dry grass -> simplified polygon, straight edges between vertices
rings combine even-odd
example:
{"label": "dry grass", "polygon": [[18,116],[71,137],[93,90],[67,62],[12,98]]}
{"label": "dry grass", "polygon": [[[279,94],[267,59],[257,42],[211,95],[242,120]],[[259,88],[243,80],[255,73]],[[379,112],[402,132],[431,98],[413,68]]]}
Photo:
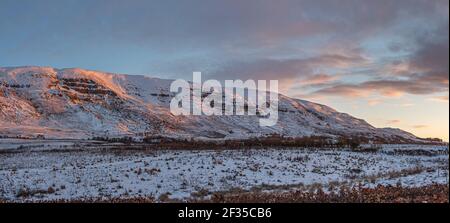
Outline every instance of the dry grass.
{"label": "dry grass", "polygon": [[239,194],[227,193],[216,193],[212,195],[210,199],[204,200],[197,200],[192,202],[232,203],[449,203],[449,185],[440,185],[436,184],[434,185],[412,188],[407,188],[399,186],[382,186],[380,185],[375,188],[360,188],[356,187],[352,188],[345,187],[341,187],[338,192],[325,193],[322,189],[312,192],[299,191],[279,192],[248,192]]}
{"label": "dry grass", "polygon": [[[197,203],[449,203],[449,185],[441,184],[435,184],[427,186],[411,188],[407,188],[399,186],[378,186],[374,188],[367,188],[351,187],[342,186],[337,192],[325,193],[320,187],[313,191],[297,191],[273,192],[253,191],[233,190],[226,192],[218,192],[214,193],[208,198],[194,196],[186,202]],[[163,194],[158,200],[151,197],[118,198],[100,199],[68,200],[64,200],[44,201],[47,203],[153,203],[157,202],[176,203],[181,203],[182,201],[169,198],[168,194]],[[8,202],[0,200],[0,204]]]}

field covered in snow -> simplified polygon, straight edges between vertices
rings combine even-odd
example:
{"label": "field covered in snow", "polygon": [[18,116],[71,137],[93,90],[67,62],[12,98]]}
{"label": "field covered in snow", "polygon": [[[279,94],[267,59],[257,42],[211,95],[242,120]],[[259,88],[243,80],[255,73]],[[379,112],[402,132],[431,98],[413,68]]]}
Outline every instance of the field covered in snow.
{"label": "field covered in snow", "polygon": [[406,145],[385,145],[377,152],[358,152],[342,149],[273,148],[261,149],[233,150],[175,150],[131,149],[124,145],[107,145],[96,142],[68,141],[25,141],[0,139],[0,200],[15,201],[39,201],[63,199],[72,200],[146,197],[178,199],[182,201],[197,196],[206,196],[217,191],[248,190],[287,190],[291,189],[312,190],[319,187],[326,189],[342,185],[372,187],[379,185],[401,185],[407,187],[417,187],[434,183],[448,184],[449,178],[448,146]]}

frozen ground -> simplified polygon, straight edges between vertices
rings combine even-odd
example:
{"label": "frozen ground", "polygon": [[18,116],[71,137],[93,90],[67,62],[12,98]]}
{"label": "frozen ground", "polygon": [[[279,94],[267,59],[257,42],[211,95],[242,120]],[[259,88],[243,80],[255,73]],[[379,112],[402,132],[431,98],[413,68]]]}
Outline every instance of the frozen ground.
{"label": "frozen ground", "polygon": [[[169,197],[183,199],[190,197],[199,192],[203,194],[210,192],[231,190],[236,188],[247,189],[258,187],[263,189],[312,188],[320,184],[325,188],[334,185],[346,184],[350,185],[361,184],[370,187],[379,184],[403,185],[413,187],[435,183],[448,184],[448,146],[398,145],[385,145],[380,152],[354,152],[342,149],[278,149],[189,151],[105,149],[105,145],[70,141],[58,141],[54,142],[38,141],[34,143],[27,142],[26,147],[16,147],[17,141],[0,140],[0,194],[0,199],[15,201],[67,199],[103,198],[149,196],[157,198],[161,195],[170,193]],[[415,153],[414,151],[431,151],[431,153]],[[413,151],[403,153],[400,151]]]}

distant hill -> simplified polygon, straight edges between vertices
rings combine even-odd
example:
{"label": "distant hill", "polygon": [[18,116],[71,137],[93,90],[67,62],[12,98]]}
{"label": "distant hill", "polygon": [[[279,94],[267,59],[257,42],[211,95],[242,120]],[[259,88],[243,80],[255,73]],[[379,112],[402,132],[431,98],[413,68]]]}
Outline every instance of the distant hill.
{"label": "distant hill", "polygon": [[169,110],[169,104],[173,94],[168,90],[172,80],[167,80],[142,76],[106,73],[75,68],[65,69],[57,69],[49,67],[31,67],[22,67],[0,68],[0,135],[13,136],[43,136],[49,138],[90,138],[96,136],[107,136],[111,137],[128,136],[141,137],[151,135],[180,138],[188,138],[239,139],[261,137],[275,134],[292,137],[311,136],[360,136],[372,139],[383,139],[387,141],[413,142],[422,140],[412,134],[398,129],[387,128],[383,129],[374,127],[365,121],[337,111],[327,106],[279,95],[279,121],[274,127],[260,127],[257,116],[173,116]]}

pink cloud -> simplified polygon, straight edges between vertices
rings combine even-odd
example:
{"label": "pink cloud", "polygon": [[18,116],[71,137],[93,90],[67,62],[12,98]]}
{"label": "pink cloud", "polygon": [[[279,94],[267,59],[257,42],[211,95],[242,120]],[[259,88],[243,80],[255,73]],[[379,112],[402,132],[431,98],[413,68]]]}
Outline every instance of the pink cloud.
{"label": "pink cloud", "polygon": [[381,101],[383,100],[377,99],[372,99],[368,101],[368,104],[371,106],[375,106],[383,102]]}
{"label": "pink cloud", "polygon": [[398,124],[402,121],[398,120],[388,120],[387,123],[387,124],[391,125],[394,124]]}
{"label": "pink cloud", "polygon": [[448,104],[449,100],[449,96],[448,95],[446,96],[440,96],[432,97],[430,100],[441,102],[447,102]]}
{"label": "pink cloud", "polygon": [[339,79],[339,76],[337,75],[318,74],[317,74],[316,75],[310,76],[300,80],[300,84],[303,85],[317,85],[329,83]]}
{"label": "pink cloud", "polygon": [[413,125],[415,126],[411,126],[416,129],[421,129],[429,127],[426,125]]}

